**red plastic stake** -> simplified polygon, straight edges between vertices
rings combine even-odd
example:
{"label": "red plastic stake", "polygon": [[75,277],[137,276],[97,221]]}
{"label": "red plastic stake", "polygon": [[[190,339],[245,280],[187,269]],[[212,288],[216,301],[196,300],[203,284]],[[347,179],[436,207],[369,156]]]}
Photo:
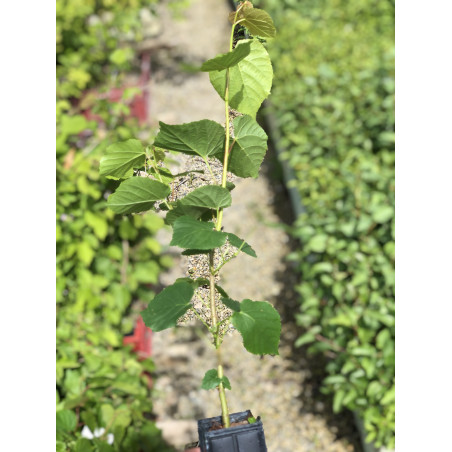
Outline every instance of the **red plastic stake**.
{"label": "red plastic stake", "polygon": [[124,337],[123,342],[124,345],[131,344],[133,345],[133,350],[138,356],[140,360],[145,359],[151,357],[152,353],[152,330],[145,325],[143,320],[141,316],[137,320],[133,335]]}

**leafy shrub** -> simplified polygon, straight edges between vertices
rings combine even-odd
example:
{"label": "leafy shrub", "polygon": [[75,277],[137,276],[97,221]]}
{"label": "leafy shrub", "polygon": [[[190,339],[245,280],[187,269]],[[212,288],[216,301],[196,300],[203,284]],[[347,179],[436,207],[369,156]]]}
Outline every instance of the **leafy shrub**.
{"label": "leafy shrub", "polygon": [[[104,80],[111,69],[123,71],[131,68],[134,54],[130,44],[143,39],[143,31],[140,21],[140,9],[145,7],[149,9],[157,1],[137,0],[57,0],[56,5],[57,85],[57,94],[60,98],[73,96],[78,97],[85,88],[96,82]],[[105,66],[111,67],[108,71]]]}
{"label": "leafy shrub", "polygon": [[[138,300],[146,302],[153,296],[151,287],[157,283],[160,272],[171,263],[160,255],[160,246],[154,236],[164,223],[157,215],[123,217],[105,210],[106,199],[119,182],[99,177],[98,170],[100,157],[109,143],[134,136],[139,132],[136,121],[123,119],[128,108],[123,104],[131,94],[129,89],[125,91],[121,103],[112,103],[105,99],[95,102],[92,111],[103,118],[103,128],[81,115],[72,101],[84,89],[94,84],[109,84],[114,71],[123,66],[118,55],[111,57],[111,42],[119,43],[118,31],[115,24],[128,22],[133,29],[138,23],[140,1],[92,2],[57,1],[57,28],[60,36],[57,46],[57,155],[57,365],[57,450],[86,451],[169,451],[154,423],[149,419],[152,408],[147,374],[152,370],[152,360],[139,361],[130,349],[122,346],[123,336],[133,330],[131,303]],[[110,29],[106,24],[91,27],[93,15],[110,12]],[[101,436],[91,439],[81,438],[82,426]],[[75,70],[88,75],[79,79],[69,75]],[[112,433],[114,437],[113,445],[108,444]],[[131,55],[129,48],[124,47],[124,52]]]}
{"label": "leafy shrub", "polygon": [[282,134],[281,144],[286,150],[283,156],[294,170],[295,179],[292,183],[300,193],[306,211],[296,221],[294,235],[301,240],[301,248],[290,256],[298,262],[302,280],[297,288],[301,298],[301,312],[297,317],[299,324],[306,328],[306,334],[299,338],[297,345],[311,344],[309,351],[324,352],[329,358],[325,390],[335,393],[333,407],[338,412],[343,406],[357,411],[364,421],[369,440],[388,447],[394,447],[394,83],[393,38],[394,12],[393,3],[363,0],[280,1],[267,0],[260,2],[272,12],[279,34],[268,47],[275,63],[275,77],[272,100],[273,110]]}

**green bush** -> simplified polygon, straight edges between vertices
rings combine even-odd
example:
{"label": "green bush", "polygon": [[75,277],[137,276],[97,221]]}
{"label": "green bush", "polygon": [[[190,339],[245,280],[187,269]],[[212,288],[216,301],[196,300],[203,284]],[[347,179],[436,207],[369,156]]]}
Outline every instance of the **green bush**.
{"label": "green bush", "polygon": [[[57,154],[56,167],[57,189],[57,338],[57,379],[57,450],[90,452],[147,450],[162,452],[172,450],[163,442],[160,432],[151,420],[152,407],[148,377],[153,368],[152,360],[139,361],[129,348],[122,345],[123,336],[133,330],[132,302],[148,302],[154,294],[151,287],[157,283],[160,272],[171,264],[162,255],[155,233],[163,226],[163,220],[156,215],[122,217],[106,209],[106,199],[119,183],[99,176],[99,160],[106,147],[115,141],[136,136],[139,130],[135,120],[124,118],[123,114],[129,112],[125,102],[134,92],[126,89],[122,101],[114,104],[104,99],[93,103],[93,112],[102,117],[104,125],[100,127],[82,116],[72,102],[82,90],[96,83],[101,90],[110,84],[114,72],[128,66],[111,52],[112,43],[119,43],[122,30],[118,24],[129,22],[132,32],[139,24],[139,8],[143,1],[93,2],[57,1],[57,109]],[[93,432],[97,429],[105,429],[100,437],[89,439],[80,437],[84,426]],[[108,25],[88,26],[97,16],[110,12]],[[127,55],[133,55],[128,47],[120,45]],[[112,433],[115,439],[112,445],[107,442]],[[75,73],[82,78],[70,76]]]}
{"label": "green bush", "polygon": [[60,99],[64,97],[78,97],[83,90],[97,82],[105,80],[108,74],[112,69],[122,71],[130,69],[135,55],[130,45],[144,38],[140,20],[140,8],[151,8],[157,0],[56,0],[56,32],[57,68],[57,95]]}
{"label": "green bush", "polygon": [[290,257],[298,262],[302,280],[297,287],[301,299],[301,312],[297,315],[298,323],[307,330],[296,345],[311,344],[309,351],[325,353],[329,358],[327,368],[329,375],[324,382],[326,391],[334,393],[333,407],[336,412],[345,407],[357,411],[364,421],[368,440],[389,447],[394,447],[394,38],[394,8],[391,2],[361,0],[281,1],[266,0],[261,2],[273,15],[280,34],[268,46],[275,68],[272,108],[282,135],[281,145],[285,150],[283,157],[294,171],[295,179],[292,183],[299,192],[306,211],[295,222],[294,235],[301,241],[301,247]]}

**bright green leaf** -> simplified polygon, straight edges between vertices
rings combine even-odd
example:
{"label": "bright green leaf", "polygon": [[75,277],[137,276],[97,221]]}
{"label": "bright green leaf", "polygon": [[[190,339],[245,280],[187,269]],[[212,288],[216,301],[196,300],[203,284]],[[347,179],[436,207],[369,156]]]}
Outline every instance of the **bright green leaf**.
{"label": "bright green leaf", "polygon": [[147,326],[156,332],[175,326],[179,318],[184,315],[191,305],[191,300],[194,294],[194,287],[187,282],[181,281],[169,286],[155,296],[146,309],[141,314],[144,321]]}
{"label": "bright green leaf", "polygon": [[202,120],[194,122],[178,125],[170,125],[160,122],[160,130],[155,139],[154,145],[162,148],[192,155],[198,155],[204,158],[223,151],[225,138],[225,132],[223,127],[219,124],[210,120]]}
{"label": "bright green leaf", "polygon": [[107,147],[106,154],[101,158],[99,171],[100,175],[107,176],[114,178],[127,178],[133,176],[133,169],[142,167],[145,162],[145,152],[140,141],[135,139],[128,139],[130,140],[115,143]]}
{"label": "bright green leaf", "polygon": [[168,186],[159,182],[143,177],[135,177],[123,181],[114,194],[109,197],[107,202],[108,206],[116,213],[123,214],[142,212],[151,209],[156,201],[164,199],[170,194],[171,190]]}
{"label": "bright green leaf", "polygon": [[372,217],[375,222],[378,223],[384,223],[392,219],[394,215],[394,210],[392,207],[388,206],[380,206],[372,213]]}
{"label": "bright green leaf", "polygon": [[250,46],[251,40],[243,45],[237,47],[232,51],[225,54],[218,55],[214,58],[207,61],[201,66],[201,71],[207,72],[223,70],[230,67],[234,66],[250,54]]}
{"label": "bright green leaf", "polygon": [[255,36],[259,36],[265,38],[273,38],[276,34],[276,30],[274,26],[273,21],[269,14],[265,11],[261,9],[251,8],[247,8],[243,10],[243,16],[246,20],[240,23],[249,29],[250,33]]}
{"label": "bright green leaf", "polygon": [[202,250],[213,249],[221,246],[226,242],[227,234],[213,229],[213,223],[203,222],[194,219],[188,216],[182,216],[175,221],[173,225],[173,236],[170,245],[177,246],[187,249],[198,249]]}
{"label": "bright green leaf", "polygon": [[[223,71],[214,71],[209,73],[211,83],[222,99],[224,100],[226,84],[226,71],[229,70],[229,105],[243,114],[247,114],[254,118],[260,106],[270,93],[273,75],[273,71],[269,56],[263,45],[258,40],[251,40],[251,53],[235,66]],[[236,47],[246,44],[250,40],[240,40]]]}
{"label": "bright green leaf", "polygon": [[235,312],[231,319],[234,326],[242,335],[245,348],[250,352],[254,354],[279,354],[278,347],[281,330],[281,322],[279,314],[272,305],[264,301],[253,301],[245,298],[240,304],[240,312]]}

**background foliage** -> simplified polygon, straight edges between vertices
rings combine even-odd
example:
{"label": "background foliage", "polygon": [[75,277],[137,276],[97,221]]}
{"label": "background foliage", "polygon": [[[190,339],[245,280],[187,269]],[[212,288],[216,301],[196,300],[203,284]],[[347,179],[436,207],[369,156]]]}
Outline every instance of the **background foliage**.
{"label": "background foliage", "polygon": [[[122,82],[116,72],[131,68],[135,56],[130,43],[140,37],[140,8],[150,3],[139,0],[99,1],[57,0],[57,175],[57,450],[92,451],[169,451],[154,423],[150,419],[152,410],[148,374],[152,369],[152,360],[139,361],[130,349],[122,346],[123,336],[133,330],[131,303],[137,300],[146,302],[153,296],[152,285],[157,284],[159,272],[171,263],[160,255],[160,246],[154,235],[164,222],[155,215],[122,217],[106,209],[106,199],[118,183],[98,176],[99,160],[106,146],[117,140],[130,138],[140,132],[135,120],[124,118],[128,112],[127,101],[134,94],[133,89],[126,89],[120,102],[114,103],[101,99],[94,102],[93,110],[102,120],[102,124],[86,120],[76,107],[84,89],[95,86],[98,92],[106,91],[112,84]],[[104,427],[103,435],[91,440],[79,437],[84,424],[92,431]],[[108,434],[114,434],[113,445],[108,444]]]}
{"label": "background foliage", "polygon": [[377,445],[394,446],[394,4],[388,1],[366,0],[283,0],[263,0],[259,3],[270,12],[278,29],[277,38],[269,43],[269,51],[274,62],[275,76],[272,98],[273,111],[282,135],[282,146],[286,151],[283,156],[295,172],[294,186],[300,193],[306,212],[297,219],[294,234],[301,242],[301,247],[291,256],[299,265],[301,281],[297,288],[301,302],[298,323],[308,331],[298,341],[298,345],[311,344],[309,350],[323,353],[329,358],[327,369],[329,375],[324,382],[326,391],[334,393],[334,408],[337,412],[344,407],[357,411],[364,421],[369,440],[374,440]]}

